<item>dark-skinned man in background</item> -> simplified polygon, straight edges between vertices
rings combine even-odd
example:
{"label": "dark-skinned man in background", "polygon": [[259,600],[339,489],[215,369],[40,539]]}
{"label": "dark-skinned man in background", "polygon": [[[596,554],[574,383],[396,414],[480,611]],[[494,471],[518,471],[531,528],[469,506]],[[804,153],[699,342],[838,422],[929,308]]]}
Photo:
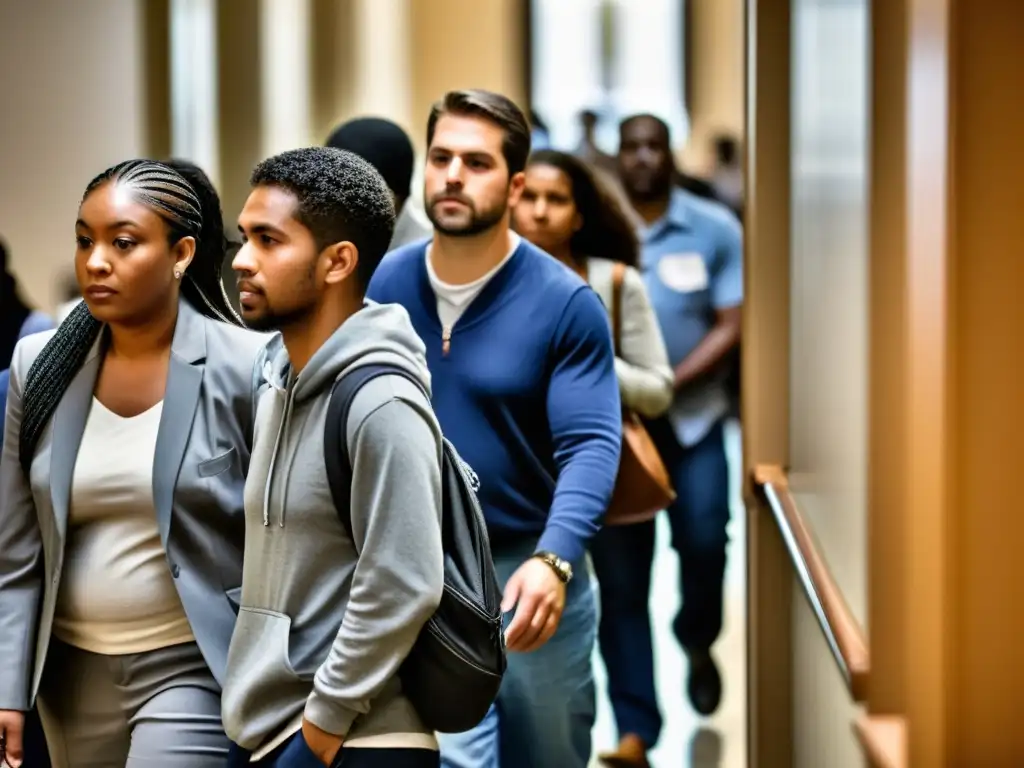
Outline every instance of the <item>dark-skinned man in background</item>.
{"label": "dark-skinned man in background", "polygon": [[[739,342],[743,283],[741,227],[727,207],[678,186],[667,123],[651,115],[634,115],[621,122],[618,167],[622,185],[637,217],[642,250],[641,269],[674,369],[675,397],[667,416],[647,425],[667,467],[678,497],[668,510],[673,546],[680,558],[682,607],[674,622],[674,632],[689,660],[687,693],[698,714],[711,715],[719,706],[723,682],[710,650],[721,632],[729,507],[729,480],[723,425],[731,407],[725,380],[727,361]],[[603,653],[609,674],[610,695],[621,740],[617,752],[604,756],[611,765],[646,765],[646,753],[658,739],[662,725],[653,678],[639,672],[652,669],[650,647],[635,647],[624,638],[616,653]],[[623,526],[622,569],[635,579],[637,592],[649,592],[656,531],[652,520],[642,532],[635,526]]]}

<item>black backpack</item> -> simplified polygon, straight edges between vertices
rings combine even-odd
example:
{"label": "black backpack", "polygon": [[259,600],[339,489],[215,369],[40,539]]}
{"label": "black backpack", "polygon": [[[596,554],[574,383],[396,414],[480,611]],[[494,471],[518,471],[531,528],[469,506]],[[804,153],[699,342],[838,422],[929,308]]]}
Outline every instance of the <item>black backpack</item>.
{"label": "black backpack", "polygon": [[[443,441],[442,475],[442,536],[444,556],[444,592],[438,609],[424,627],[399,672],[403,690],[428,728],[443,733],[459,733],[475,727],[483,718],[497,696],[506,665],[500,589],[492,558],[483,515],[476,494],[478,479],[447,439]],[[347,448],[346,429],[351,404],[360,387],[380,375],[401,375],[423,391],[423,385],[405,370],[395,365],[375,364],[357,368],[335,381],[327,410],[325,433],[325,457],[331,494],[346,532],[352,537],[350,500],[351,464]]]}

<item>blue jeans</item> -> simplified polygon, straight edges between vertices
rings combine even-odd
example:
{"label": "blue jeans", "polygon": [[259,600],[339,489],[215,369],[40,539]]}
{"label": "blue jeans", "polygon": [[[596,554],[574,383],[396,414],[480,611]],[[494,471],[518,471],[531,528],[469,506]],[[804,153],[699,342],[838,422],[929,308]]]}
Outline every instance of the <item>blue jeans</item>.
{"label": "blue jeans", "polygon": [[256,762],[250,762],[251,753],[234,744],[231,745],[227,762],[227,768],[291,768],[324,768],[323,764],[308,746],[301,732],[297,733],[269,754]]}
{"label": "blue jeans", "polygon": [[[672,544],[679,556],[682,605],[673,624],[674,633],[684,649],[709,650],[722,629],[729,501],[729,477],[724,438],[724,425],[720,422],[698,443],[688,448],[680,446],[670,425],[664,419],[648,424],[649,431],[663,458],[677,493],[677,500],[667,509],[672,533]],[[620,736],[629,733],[638,735],[649,747],[656,744],[663,723],[657,701],[649,604],[655,541],[655,522],[603,528],[590,547],[601,600],[600,650],[608,672],[609,695]]]}
{"label": "blue jeans", "polygon": [[[329,768],[436,768],[438,764],[438,753],[433,750],[413,748],[346,748],[342,747]],[[227,763],[227,768],[326,768],[309,747],[300,731],[264,758],[254,763],[250,761],[250,752],[232,744]]]}
{"label": "blue jeans", "polygon": [[[591,736],[596,709],[591,657],[595,641],[597,620],[596,603],[586,562],[573,563],[574,575],[567,588],[566,606],[556,633],[544,646],[530,653],[509,653],[508,666],[496,703],[477,727],[465,734],[440,734],[442,767],[448,768],[587,768],[591,752]],[[502,587],[515,571],[534,551],[533,541],[523,546],[494,548],[492,553]]]}

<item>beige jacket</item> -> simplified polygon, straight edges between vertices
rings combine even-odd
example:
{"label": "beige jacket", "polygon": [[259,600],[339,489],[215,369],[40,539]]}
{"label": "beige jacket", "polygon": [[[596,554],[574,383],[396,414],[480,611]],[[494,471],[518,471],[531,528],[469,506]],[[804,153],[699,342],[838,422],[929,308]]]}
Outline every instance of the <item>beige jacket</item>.
{"label": "beige jacket", "polygon": [[[621,349],[617,351],[615,366],[623,403],[644,417],[655,418],[665,413],[671,404],[673,397],[673,376],[663,338],[640,275],[634,268],[627,267],[623,282],[621,304]],[[588,258],[587,272],[590,285],[609,309],[612,305],[612,275],[614,262],[601,258]]]}

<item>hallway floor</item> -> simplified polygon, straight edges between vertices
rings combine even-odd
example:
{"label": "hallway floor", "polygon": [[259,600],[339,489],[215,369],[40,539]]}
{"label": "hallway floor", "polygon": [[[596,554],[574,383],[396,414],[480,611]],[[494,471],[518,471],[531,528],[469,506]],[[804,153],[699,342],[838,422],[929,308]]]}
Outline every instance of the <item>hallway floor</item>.
{"label": "hallway floor", "polygon": [[[724,694],[721,706],[713,717],[704,719],[692,711],[685,693],[685,659],[671,631],[671,623],[678,606],[678,561],[671,547],[667,519],[660,516],[651,603],[659,678],[659,694],[665,722],[661,741],[650,757],[653,768],[744,768],[746,761],[745,694],[746,690],[745,621],[745,519],[740,491],[741,447],[739,426],[734,422],[727,426],[726,437],[732,480],[732,518],[727,576],[725,628],[714,650],[723,676]],[[604,694],[605,672],[599,655],[595,654],[595,674],[599,692],[597,721],[594,732],[594,754],[614,746],[617,736],[610,707]]]}

